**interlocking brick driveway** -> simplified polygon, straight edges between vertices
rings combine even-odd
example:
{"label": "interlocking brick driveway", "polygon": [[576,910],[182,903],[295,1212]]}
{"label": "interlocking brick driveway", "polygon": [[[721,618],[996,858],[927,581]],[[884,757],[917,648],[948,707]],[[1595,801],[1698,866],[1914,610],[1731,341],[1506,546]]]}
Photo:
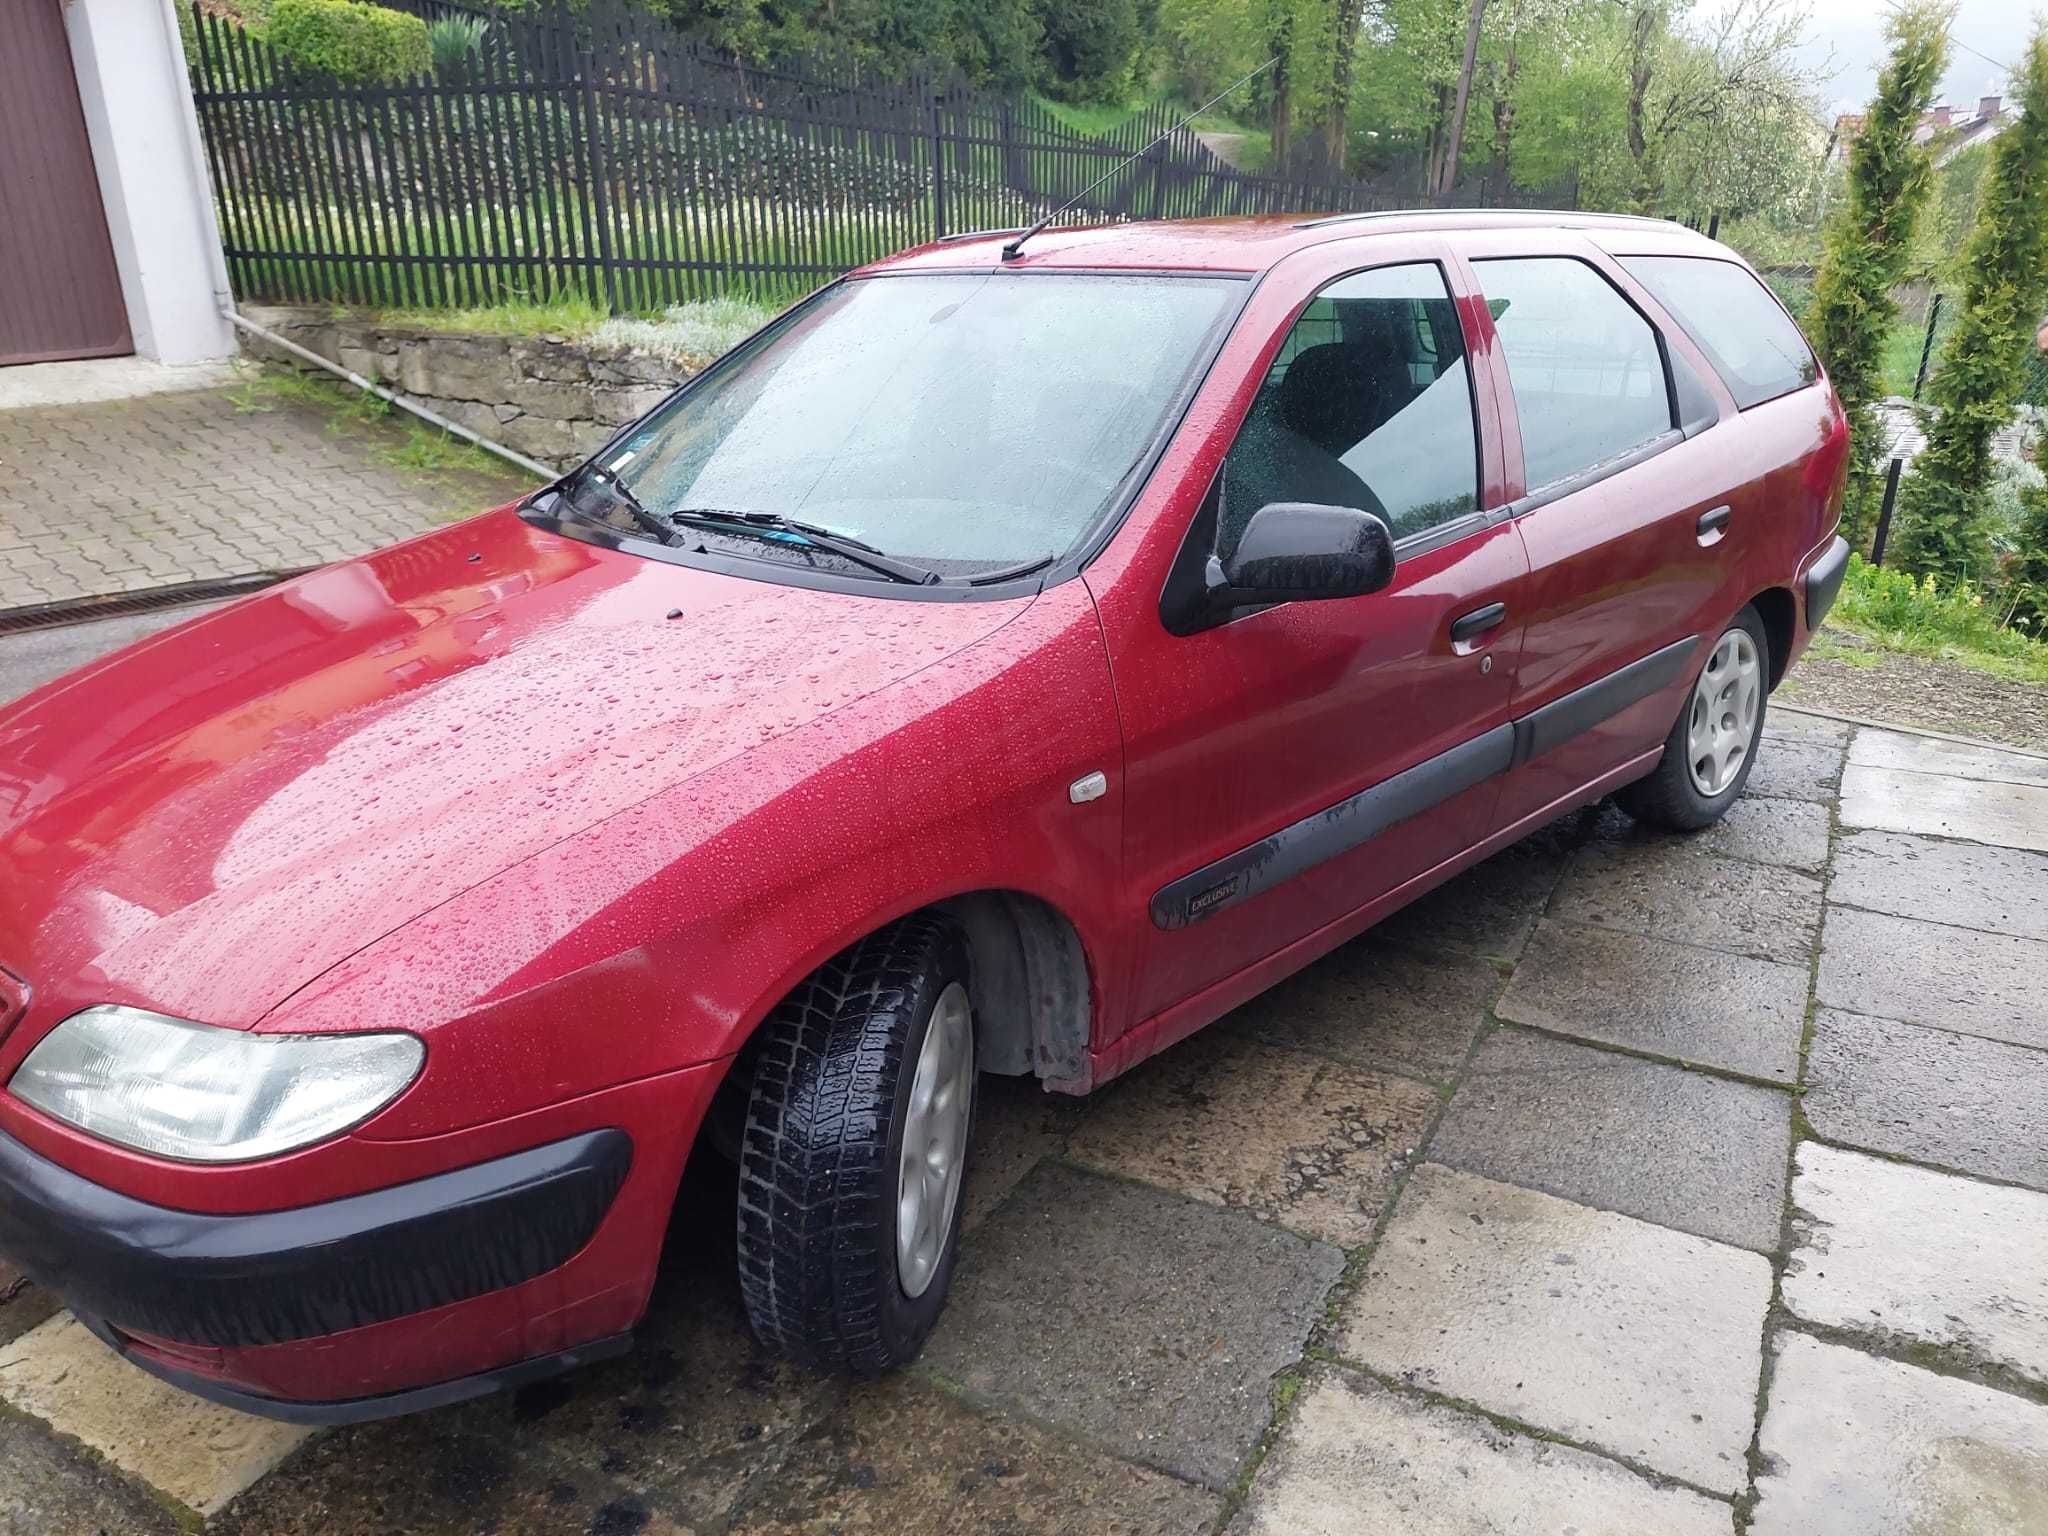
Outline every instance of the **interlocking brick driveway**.
{"label": "interlocking brick driveway", "polygon": [[0,611],[314,565],[364,552],[515,495],[527,484],[515,475],[425,477],[399,470],[378,452],[398,439],[398,428],[368,422],[340,428],[320,409],[254,394],[247,386],[152,395],[104,403],[0,409]]}
{"label": "interlocking brick driveway", "polygon": [[1613,810],[1592,809],[1516,847],[1085,1103],[989,1079],[965,1244],[949,1317],[915,1369],[857,1386],[776,1363],[747,1336],[732,1275],[730,1195],[702,1169],[677,1221],[675,1251],[633,1354],[576,1376],[413,1420],[307,1437],[196,1407],[114,1361],[30,1289],[0,1311],[0,1448],[0,1529],[171,1531],[159,1490],[224,1532],[1228,1532],[1235,1536],[1563,1531],[1620,1536],[2042,1534],[2048,1516],[2048,761],[1776,711],[1752,793],[1721,828],[1691,840],[1643,834]]}

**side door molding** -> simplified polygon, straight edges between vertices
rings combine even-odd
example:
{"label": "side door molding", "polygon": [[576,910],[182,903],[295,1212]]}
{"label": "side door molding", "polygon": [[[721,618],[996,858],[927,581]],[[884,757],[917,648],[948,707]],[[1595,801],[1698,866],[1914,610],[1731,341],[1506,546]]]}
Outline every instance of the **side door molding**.
{"label": "side door molding", "polygon": [[1161,930],[1180,930],[1355,848],[1393,826],[1548,751],[1668,687],[1682,676],[1700,637],[1692,635],[1664,647],[1522,716],[1448,749],[1163,886],[1149,903],[1153,924]]}

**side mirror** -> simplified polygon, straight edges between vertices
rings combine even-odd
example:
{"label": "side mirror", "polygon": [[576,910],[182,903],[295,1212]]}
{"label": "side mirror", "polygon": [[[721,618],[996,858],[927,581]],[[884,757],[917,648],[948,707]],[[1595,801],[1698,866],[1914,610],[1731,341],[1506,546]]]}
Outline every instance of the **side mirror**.
{"label": "side mirror", "polygon": [[1395,567],[1394,539],[1382,517],[1360,509],[1304,503],[1267,503],[1253,515],[1228,562],[1212,555],[1207,562],[1205,597],[1211,610],[1297,601],[1350,598],[1382,589],[1391,582]]}

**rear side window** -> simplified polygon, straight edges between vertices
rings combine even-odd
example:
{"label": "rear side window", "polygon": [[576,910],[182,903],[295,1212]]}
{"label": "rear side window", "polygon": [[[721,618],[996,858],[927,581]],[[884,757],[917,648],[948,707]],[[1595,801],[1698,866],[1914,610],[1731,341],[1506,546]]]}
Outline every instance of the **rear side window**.
{"label": "rear side window", "polygon": [[1480,260],[1477,264],[1509,371],[1522,438],[1527,490],[1537,490],[1626,452],[1672,429],[1674,420],[1660,342],[1650,323],[1593,267],[1572,258],[1534,257]]}
{"label": "rear side window", "polygon": [[1803,337],[1765,287],[1746,270],[1731,262],[1696,257],[1642,256],[1616,258],[1676,319],[1724,381],[1739,407],[1747,408],[1809,385],[1818,377],[1815,359]]}

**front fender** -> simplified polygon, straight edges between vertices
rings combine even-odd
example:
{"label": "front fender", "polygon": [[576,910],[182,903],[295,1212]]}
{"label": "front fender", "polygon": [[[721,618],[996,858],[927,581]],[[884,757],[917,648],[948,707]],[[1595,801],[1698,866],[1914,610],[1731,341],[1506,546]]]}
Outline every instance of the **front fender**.
{"label": "front fender", "polygon": [[[299,1032],[408,1027],[428,1038],[429,1061],[416,1086],[356,1134],[393,1140],[438,1134],[735,1052],[769,1009],[821,961],[895,916],[967,891],[1001,888],[1038,896],[1072,920],[1089,958],[1098,1021],[1104,992],[1128,961],[1117,912],[1123,781],[1120,737],[1101,631],[1084,583],[1065,582],[995,634],[876,694],[727,761],[494,877],[344,961],[268,1015],[258,1028]],[[1109,778],[1110,793],[1076,806],[1068,786],[1098,769]]]}

